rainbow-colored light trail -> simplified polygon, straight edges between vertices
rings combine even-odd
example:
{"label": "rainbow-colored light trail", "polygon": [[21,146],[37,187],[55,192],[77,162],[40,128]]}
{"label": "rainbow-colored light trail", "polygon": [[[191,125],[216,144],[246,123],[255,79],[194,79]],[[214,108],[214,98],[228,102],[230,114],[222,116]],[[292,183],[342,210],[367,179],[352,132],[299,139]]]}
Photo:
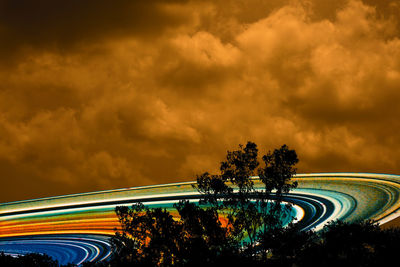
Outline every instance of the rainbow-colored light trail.
{"label": "rainbow-colored light trail", "polygon": [[[114,228],[119,226],[114,210],[117,205],[131,205],[139,201],[149,206],[158,207],[164,207],[174,214],[173,204],[182,199],[198,200],[199,195],[192,186],[193,182],[130,188],[71,195],[13,202],[0,204],[0,250],[13,255],[31,252],[40,252],[48,254],[59,260],[62,265],[71,262],[79,264],[85,261],[104,260],[110,255],[111,248],[108,240],[110,235],[114,235]],[[293,180],[298,180],[298,188],[292,191],[284,200],[294,204],[293,212],[303,229],[321,229],[326,222],[337,219],[352,221],[364,219],[373,219],[382,224],[393,224],[400,215],[400,176],[396,175],[356,173],[324,173],[320,174],[298,174]],[[261,183],[256,180],[255,185],[261,187]]]}

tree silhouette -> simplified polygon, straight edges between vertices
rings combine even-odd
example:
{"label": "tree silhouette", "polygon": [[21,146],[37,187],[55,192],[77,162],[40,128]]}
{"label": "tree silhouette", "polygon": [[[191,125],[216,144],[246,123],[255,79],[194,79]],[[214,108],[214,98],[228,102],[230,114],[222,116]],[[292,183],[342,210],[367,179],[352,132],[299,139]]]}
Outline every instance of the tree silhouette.
{"label": "tree silhouette", "polygon": [[174,220],[171,214],[164,209],[158,208],[150,209],[139,202],[138,204],[133,205],[131,209],[125,206],[117,207],[116,212],[122,227],[122,233],[117,232],[117,236],[114,239],[113,243],[117,250],[118,260],[122,263],[132,263],[155,266],[169,266],[179,263],[182,244],[182,224]]}
{"label": "tree silhouette", "polygon": [[[290,180],[296,172],[294,166],[298,161],[296,152],[285,145],[268,153],[262,157],[262,165],[258,160],[258,150],[255,143],[249,142],[245,146],[239,145],[239,149],[227,152],[226,160],[220,163],[220,174],[210,174],[206,172],[197,176],[197,182],[194,186],[201,195],[198,203],[182,200],[173,205],[179,215],[176,219],[165,209],[147,207],[139,202],[130,207],[120,206],[115,209],[121,228],[111,240],[113,252],[109,262],[83,263],[83,267],[94,266],[217,266],[223,265],[234,266],[250,265],[255,266],[346,266],[381,266],[397,259],[397,253],[400,249],[400,229],[381,229],[378,224],[372,221],[351,222],[333,221],[325,225],[321,231],[301,231],[291,217],[291,205],[283,202],[285,195],[298,185]],[[46,255],[32,254],[15,258],[1,253],[0,258],[0,266],[58,266],[58,263]]]}
{"label": "tree silhouette", "polygon": [[[291,183],[290,180],[296,172],[294,166],[298,161],[297,155],[295,151],[290,149],[285,145],[262,157],[265,166],[260,167],[257,145],[252,142],[248,142],[245,146],[239,145],[239,150],[232,151],[228,151],[226,158],[220,165],[221,175],[211,175],[207,172],[197,176],[197,183],[195,187],[202,195],[201,203],[210,205],[218,209],[221,214],[225,214],[229,221],[229,225],[232,229],[231,234],[236,241],[242,242],[242,246],[246,248],[253,258],[256,252],[265,258],[267,251],[258,240],[264,238],[263,235],[267,234],[270,230],[283,228],[282,219],[290,214],[290,204],[282,205],[283,197],[292,189],[297,187],[297,183]],[[255,188],[253,176],[258,175],[260,180],[263,184],[263,188]]]}
{"label": "tree silhouette", "polygon": [[131,264],[150,266],[191,266],[200,264],[212,264],[232,252],[234,244],[227,233],[227,229],[222,226],[215,208],[202,208],[195,204],[185,200],[183,200],[174,205],[180,215],[180,219],[174,219],[167,210],[159,208],[149,208],[140,203],[134,205],[130,208],[122,206],[115,209],[122,227],[122,232],[117,232],[112,242],[115,251],[113,256],[112,263],[116,266],[123,266]]}
{"label": "tree silhouette", "polygon": [[[395,260],[400,247],[400,229],[383,230],[374,221],[352,222],[333,221],[329,223],[319,232],[299,230],[298,225],[292,222],[287,225],[283,223],[291,220],[291,206],[283,202],[285,195],[298,185],[290,180],[296,172],[294,166],[298,161],[296,152],[285,145],[263,156],[261,165],[258,160],[258,150],[255,143],[249,142],[244,146],[240,145],[238,150],[228,151],[225,161],[221,162],[219,174],[204,173],[197,176],[197,183],[194,187],[201,193],[199,203],[183,200],[173,205],[180,217],[175,218],[164,208],[148,208],[139,202],[131,207],[116,207],[116,213],[123,229],[112,238],[113,256],[108,263],[86,263],[82,266],[218,266],[222,265],[233,266],[296,266],[300,267],[327,266],[381,266]],[[259,181],[255,182],[257,174]]]}
{"label": "tree silhouette", "polygon": [[184,260],[183,263],[189,266],[198,265],[211,265],[217,262],[221,262],[228,258],[232,257],[238,248],[237,244],[230,237],[228,229],[221,224],[217,210],[213,207],[201,207],[194,203],[191,203],[187,201],[181,201],[175,205],[175,206],[180,216],[180,221],[183,227],[183,243],[182,245],[184,254],[182,255]]}
{"label": "tree silhouette", "polygon": [[[258,239],[269,252],[267,259],[243,256],[243,249],[227,241],[224,227],[221,228],[216,217],[215,211],[204,209],[193,203],[183,201],[176,205],[184,219],[176,221],[182,227],[181,238],[165,236],[157,241],[161,243],[161,247],[148,243],[148,248],[146,256],[137,251],[137,246],[132,243],[126,244],[134,240],[126,235],[126,239],[113,239],[123,242],[125,250],[114,251],[112,260],[107,262],[86,262],[82,264],[83,267],[136,266],[243,266],[279,266],[292,267],[341,266],[372,267],[385,266],[391,264],[397,260],[397,254],[400,248],[400,228],[381,229],[377,223],[371,221],[351,222],[335,221],[328,223],[320,232],[306,231],[300,231],[295,224],[290,224],[282,229],[274,228],[269,230],[268,235],[263,235],[263,239]],[[29,254],[15,258],[0,252],[0,266],[14,267],[27,266],[54,267],[60,265],[45,254]],[[169,261],[156,255],[160,252],[169,253],[163,242],[170,239],[179,240],[179,253],[175,255],[174,261]],[[149,251],[156,253],[154,258]],[[63,266],[76,266],[71,263]],[[161,218],[169,218],[163,214]],[[153,212],[153,216],[159,215]]]}
{"label": "tree silhouette", "polygon": [[392,265],[398,258],[397,254],[400,249],[400,229],[396,228],[382,229],[379,224],[371,220],[351,222],[345,222],[339,220],[332,221],[325,225],[321,231],[314,233],[312,238],[307,241],[295,259],[297,266],[333,266],[374,267]]}
{"label": "tree silhouette", "polygon": [[36,267],[40,266],[47,267],[57,267],[59,266],[58,261],[53,259],[49,256],[45,254],[34,253],[30,253],[25,255],[21,255],[17,257],[13,257],[9,255],[4,254],[4,252],[0,252],[0,266],[15,267],[22,267],[20,266],[29,267]]}
{"label": "tree silhouette", "polygon": [[[265,259],[269,248],[263,246],[267,244],[266,233],[270,231],[282,229],[282,217],[289,216],[290,205],[282,205],[282,199],[289,190],[296,187],[297,183],[291,183],[290,179],[295,173],[294,165],[298,162],[296,152],[285,145],[263,156],[264,167],[260,167],[257,145],[249,141],[245,146],[239,145],[239,149],[227,152],[226,160],[220,164],[220,175],[212,175],[207,172],[197,176],[197,183],[195,187],[201,194],[200,205],[186,201],[181,201],[174,205],[179,214],[179,219],[175,219],[164,209],[158,208],[150,209],[139,203],[130,208],[124,207],[117,207],[116,212],[122,227],[122,232],[117,233],[113,240],[116,258],[112,259],[120,264],[129,263],[158,266],[206,264],[210,265],[225,261],[238,261],[249,256],[255,260],[261,257]],[[254,186],[254,178],[258,174],[263,185],[261,188]],[[222,216],[226,218],[228,222],[223,225],[221,221]]]}

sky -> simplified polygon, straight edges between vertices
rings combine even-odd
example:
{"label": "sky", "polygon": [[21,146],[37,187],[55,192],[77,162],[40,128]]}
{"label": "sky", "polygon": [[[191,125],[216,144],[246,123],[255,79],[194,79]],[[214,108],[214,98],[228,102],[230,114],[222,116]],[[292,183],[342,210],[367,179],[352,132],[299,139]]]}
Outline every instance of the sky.
{"label": "sky", "polygon": [[217,171],[228,150],[234,150],[248,141],[256,142],[262,155],[286,143],[299,156],[298,173],[323,172],[368,172],[400,174],[400,1],[386,0],[287,0],[113,0],[36,0],[0,0],[0,202],[4,202],[73,193],[194,180],[197,174]]}

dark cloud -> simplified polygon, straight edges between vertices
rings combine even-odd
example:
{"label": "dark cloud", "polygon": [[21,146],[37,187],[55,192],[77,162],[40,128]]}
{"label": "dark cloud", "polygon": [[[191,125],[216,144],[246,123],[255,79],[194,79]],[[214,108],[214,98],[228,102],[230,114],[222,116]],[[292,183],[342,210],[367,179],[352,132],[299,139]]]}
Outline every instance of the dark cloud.
{"label": "dark cloud", "polygon": [[190,22],[191,17],[180,10],[178,6],[188,1],[179,0],[161,1],[157,0],[145,1],[118,0],[112,2],[100,0],[78,1],[80,0],[62,1],[41,0],[37,1],[13,0],[0,0],[0,37],[1,41],[0,50],[2,57],[14,55],[20,53],[29,54],[32,50],[57,50],[65,53],[72,48],[80,48],[88,43],[97,42],[102,42],[106,39],[118,38],[132,36],[143,38],[156,38],[163,33],[166,29]]}
{"label": "dark cloud", "polygon": [[216,171],[227,150],[235,149],[238,144],[251,140],[259,144],[262,154],[285,143],[297,151],[300,159],[299,172],[355,171],[400,173],[399,103],[400,99],[400,41],[398,35],[398,19],[393,11],[398,9],[396,2],[324,1],[192,1],[116,1],[111,4],[106,1],[26,1],[2,1],[0,11],[0,54],[5,56],[0,69],[0,168],[3,185],[0,201],[6,201],[95,190],[192,180],[197,172]]}

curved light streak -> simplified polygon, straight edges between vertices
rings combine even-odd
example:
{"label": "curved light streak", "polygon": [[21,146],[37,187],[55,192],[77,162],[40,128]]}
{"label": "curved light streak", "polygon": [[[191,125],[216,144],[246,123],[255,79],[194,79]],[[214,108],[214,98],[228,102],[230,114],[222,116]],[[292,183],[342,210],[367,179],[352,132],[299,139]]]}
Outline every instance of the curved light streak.
{"label": "curved light streak", "polygon": [[[125,205],[129,206],[139,201],[150,207],[164,207],[176,217],[177,213],[172,205],[182,199],[187,199],[198,202],[199,194],[192,186],[193,182],[171,184],[120,189],[62,196],[12,202],[0,204],[0,250],[11,255],[25,254],[31,252],[39,252],[48,254],[57,259],[62,265],[71,262],[77,264],[87,261],[106,260],[111,254],[111,247],[109,239],[114,233],[114,228],[118,228],[119,224],[114,211],[116,206]],[[358,220],[371,219],[383,224],[400,221],[400,176],[396,175],[360,173],[318,173],[316,174],[298,174],[291,180],[298,181],[298,187],[285,197],[285,202],[293,203],[293,213],[297,221],[304,230],[312,229],[319,230],[329,221],[339,219],[350,222]],[[255,187],[262,189],[261,182],[254,178]]]}

